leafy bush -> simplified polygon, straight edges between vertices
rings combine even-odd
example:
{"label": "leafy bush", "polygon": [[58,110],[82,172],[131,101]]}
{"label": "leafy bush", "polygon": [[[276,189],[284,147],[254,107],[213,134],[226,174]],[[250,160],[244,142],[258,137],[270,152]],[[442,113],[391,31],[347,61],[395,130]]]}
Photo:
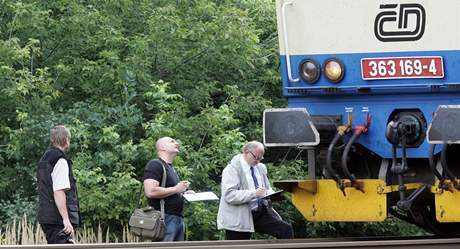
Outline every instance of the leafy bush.
{"label": "leafy bush", "polygon": [[21,197],[17,194],[14,194],[12,200],[4,200],[0,201],[0,209],[2,212],[0,218],[0,227],[4,227],[8,224],[12,224],[14,220],[15,221],[19,221],[24,216],[29,217],[29,221],[34,223],[36,220],[37,200],[35,199]]}

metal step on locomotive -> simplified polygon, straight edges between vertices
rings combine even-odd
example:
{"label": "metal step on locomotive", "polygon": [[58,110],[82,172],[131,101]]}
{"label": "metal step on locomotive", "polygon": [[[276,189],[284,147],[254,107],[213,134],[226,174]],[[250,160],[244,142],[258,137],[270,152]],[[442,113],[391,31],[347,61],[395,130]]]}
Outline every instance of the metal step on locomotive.
{"label": "metal step on locomotive", "polygon": [[308,150],[308,179],[279,181],[275,185],[293,193],[292,202],[308,221],[383,221],[390,213],[399,218],[411,222],[436,234],[451,235],[460,233],[460,145],[460,20],[460,0],[436,0],[277,0],[277,15],[283,91],[288,100],[288,108],[265,110],[264,115],[264,142],[266,146],[297,146]]}

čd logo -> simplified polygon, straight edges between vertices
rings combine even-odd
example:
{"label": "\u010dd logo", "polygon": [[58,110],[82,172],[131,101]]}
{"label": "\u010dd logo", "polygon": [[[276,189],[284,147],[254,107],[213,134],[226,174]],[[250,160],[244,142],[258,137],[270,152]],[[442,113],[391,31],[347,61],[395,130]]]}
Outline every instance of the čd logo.
{"label": "\u010dd logo", "polygon": [[380,5],[381,12],[376,16],[374,24],[374,32],[377,39],[383,42],[408,41],[415,41],[420,39],[424,34],[426,18],[425,10],[421,4],[398,4],[388,4]]}

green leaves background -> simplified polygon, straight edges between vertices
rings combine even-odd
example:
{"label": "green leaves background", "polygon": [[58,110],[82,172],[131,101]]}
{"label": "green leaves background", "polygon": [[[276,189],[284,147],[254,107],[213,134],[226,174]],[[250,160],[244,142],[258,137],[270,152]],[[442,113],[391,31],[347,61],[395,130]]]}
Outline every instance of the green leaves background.
{"label": "green leaves background", "polygon": [[[218,193],[221,171],[233,154],[237,153],[246,140],[261,138],[261,112],[271,105],[271,99],[279,97],[276,46],[273,5],[271,1],[95,1],[4,1],[0,3],[0,100],[2,107],[0,126],[0,196],[3,206],[10,210],[0,209],[1,226],[25,212],[35,217],[36,193],[35,174],[36,164],[48,144],[49,128],[57,124],[65,124],[71,128],[72,142],[70,153],[74,162],[85,223],[119,227],[126,222],[137,201],[141,175],[146,162],[155,156],[154,143],[161,136],[172,136],[181,141],[182,152],[175,163],[182,177],[191,181],[195,190],[212,190]],[[190,205],[188,213],[200,213],[200,217],[188,219],[189,224],[202,229],[189,229],[189,238],[202,239],[215,239],[220,235],[215,232],[216,203]],[[271,15],[268,19],[261,18],[258,12]]]}

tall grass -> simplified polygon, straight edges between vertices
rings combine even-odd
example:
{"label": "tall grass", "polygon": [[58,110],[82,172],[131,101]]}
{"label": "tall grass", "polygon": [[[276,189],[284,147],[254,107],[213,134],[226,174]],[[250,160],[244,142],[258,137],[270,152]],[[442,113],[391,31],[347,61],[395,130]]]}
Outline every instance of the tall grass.
{"label": "tall grass", "polygon": [[[39,224],[35,224],[28,222],[26,214],[20,220],[16,221],[16,219],[10,224],[6,225],[5,229],[0,229],[0,245],[23,245],[42,244],[46,244],[46,238]],[[109,227],[104,231],[100,225],[96,228],[89,228],[85,226],[76,229],[75,238],[76,243],[108,243],[131,242],[137,242],[140,240],[131,234],[127,225],[124,225],[121,234],[111,232]]]}

